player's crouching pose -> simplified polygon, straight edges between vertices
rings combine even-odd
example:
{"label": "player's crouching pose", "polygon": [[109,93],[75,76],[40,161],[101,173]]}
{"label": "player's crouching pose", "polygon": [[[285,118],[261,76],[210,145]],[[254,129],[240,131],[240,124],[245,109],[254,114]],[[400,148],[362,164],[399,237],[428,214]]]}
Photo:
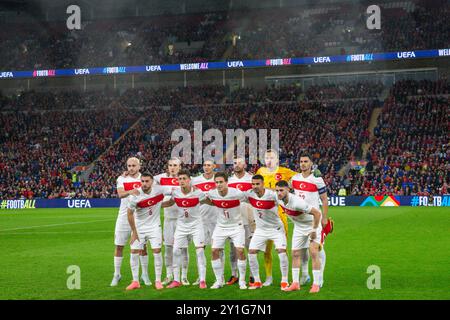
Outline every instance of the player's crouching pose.
{"label": "player's crouching pose", "polygon": [[139,252],[144,249],[145,244],[149,241],[151,245],[154,257],[155,279],[155,288],[159,290],[163,288],[161,281],[162,265],[162,254],[161,256],[162,236],[160,211],[165,193],[170,194],[159,186],[152,186],[153,182],[153,176],[149,173],[141,173],[141,186],[138,190],[140,194],[131,196],[129,200],[127,213],[130,226],[132,230],[131,240],[130,238],[131,251],[130,262],[133,280],[131,284],[125,289],[130,290],[136,289],[140,287],[139,281]]}
{"label": "player's crouching pose", "polygon": [[283,223],[280,218],[278,212],[278,200],[277,195],[274,191],[264,188],[264,179],[262,175],[256,175],[252,177],[252,190],[247,193],[248,200],[250,204],[254,209],[254,215],[256,223],[256,229],[249,246],[249,265],[254,278],[254,283],[250,285],[249,289],[257,289],[263,287],[259,275],[259,267],[257,255],[259,250],[265,252],[267,241],[272,240],[279,255],[281,273],[282,277],[281,284],[281,289],[288,287],[288,268],[289,264],[286,249],[287,240]]}
{"label": "player's crouching pose", "polygon": [[204,227],[202,221],[202,215],[200,211],[200,204],[206,197],[203,192],[192,187],[191,182],[190,174],[188,170],[180,170],[178,174],[179,187],[172,191],[171,200],[163,202],[163,206],[169,206],[176,205],[177,213],[177,220],[176,229],[174,237],[174,259],[173,263],[174,281],[166,288],[174,288],[179,287],[183,284],[180,281],[180,269],[182,257],[182,250],[188,248],[190,236],[192,238],[196,248],[197,258],[197,263],[200,282],[198,286],[202,289],[207,288],[206,283],[206,260],[204,251],[205,241]]}
{"label": "player's crouching pose", "polygon": [[280,205],[285,213],[294,222],[294,228],[292,240],[292,275],[293,281],[291,285],[283,290],[286,291],[294,291],[300,289],[299,279],[300,267],[300,250],[304,248],[309,248],[313,267],[313,284],[309,293],[315,293],[320,291],[320,280],[321,270],[319,254],[319,248],[321,244],[321,234],[322,228],[320,223],[321,217],[321,213],[319,209],[315,208],[308,204],[301,198],[289,192],[290,190],[288,183],[283,180],[276,183],[276,190]]}

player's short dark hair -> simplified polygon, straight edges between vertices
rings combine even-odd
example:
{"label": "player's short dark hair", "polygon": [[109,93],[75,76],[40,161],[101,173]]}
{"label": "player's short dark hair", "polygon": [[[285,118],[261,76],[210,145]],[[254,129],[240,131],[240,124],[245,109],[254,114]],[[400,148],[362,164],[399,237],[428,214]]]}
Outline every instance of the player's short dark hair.
{"label": "player's short dark hair", "polygon": [[153,176],[150,172],[146,171],[142,173],[141,172],[141,177],[151,177],[149,178],[153,179]]}
{"label": "player's short dark hair", "polygon": [[264,177],[262,175],[258,174],[256,175],[255,175],[251,178],[255,180],[260,180],[264,181]]}
{"label": "player's short dark hair", "polygon": [[189,179],[191,175],[189,170],[187,169],[181,169],[180,171],[179,169],[178,176],[183,175],[185,175],[189,177]]}
{"label": "player's short dark hair", "polygon": [[281,180],[277,182],[275,186],[278,187],[288,187],[289,189],[289,185],[288,182],[284,180]]}
{"label": "player's short dark hair", "polygon": [[221,172],[216,172],[214,176],[214,180],[215,179],[219,177],[225,178],[224,179],[227,183],[228,181],[228,176],[226,172],[220,171]]}
{"label": "player's short dark hair", "polygon": [[312,161],[313,159],[311,155],[312,154],[306,153],[308,152],[304,152],[302,153],[301,153],[298,159],[300,159],[302,157],[306,157],[310,159]]}

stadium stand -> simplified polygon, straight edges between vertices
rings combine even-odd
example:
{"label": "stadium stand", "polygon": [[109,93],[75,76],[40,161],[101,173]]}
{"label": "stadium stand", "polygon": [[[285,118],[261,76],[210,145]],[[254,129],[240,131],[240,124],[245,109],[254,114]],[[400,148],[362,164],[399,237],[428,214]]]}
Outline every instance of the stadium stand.
{"label": "stadium stand", "polygon": [[[215,86],[197,88],[131,89],[120,95],[91,92],[82,96],[76,92],[47,93],[27,92],[15,98],[2,97],[0,123],[4,133],[0,136],[0,198],[46,198],[115,197],[115,179],[123,171],[126,158],[132,154],[141,158],[145,167],[156,174],[162,172],[175,142],[170,140],[172,131],[183,127],[191,131],[195,120],[202,120],[203,129],[216,128],[224,132],[228,128],[280,128],[281,146],[281,164],[299,170],[296,160],[301,152],[305,150],[311,153],[327,184],[330,194],[336,194],[343,185],[349,194],[380,195],[386,194],[425,195],[447,191],[450,180],[449,169],[450,156],[448,134],[450,128],[449,83],[446,78],[435,82],[410,80],[397,82],[384,102],[376,98],[385,87],[376,83],[371,86],[364,82],[310,87],[305,91],[295,86],[258,89],[244,88],[225,95],[223,88]],[[348,161],[363,159],[362,146],[365,142],[369,144],[367,155],[368,164],[363,171],[349,170]],[[370,141],[369,121],[373,108],[383,108]],[[202,170],[200,165],[190,165],[194,174]],[[89,170],[77,172],[76,167],[84,164]],[[259,164],[251,167],[250,171],[256,171]]]}
{"label": "stadium stand", "polygon": [[67,32],[65,22],[51,22],[5,23],[0,31],[0,70],[22,70],[134,65],[163,64],[238,59],[257,59],[297,57],[319,55],[445,48],[449,47],[450,31],[448,24],[450,17],[450,6],[448,1],[406,1],[396,3],[388,2],[379,4],[383,9],[383,30],[367,30],[366,17],[360,13],[365,11],[365,6],[352,3],[318,4],[305,8],[301,7],[283,8],[275,11],[269,8],[243,11],[217,12],[165,16],[106,19],[86,21],[80,31]]}

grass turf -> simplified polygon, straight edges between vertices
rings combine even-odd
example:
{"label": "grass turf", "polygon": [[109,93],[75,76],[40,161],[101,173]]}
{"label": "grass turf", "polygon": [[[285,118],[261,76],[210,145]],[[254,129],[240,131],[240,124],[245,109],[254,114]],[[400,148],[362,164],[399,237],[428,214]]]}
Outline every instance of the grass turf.
{"label": "grass turf", "polygon": [[[329,214],[335,219],[335,231],[327,240],[325,247],[327,255],[324,286],[319,294],[309,295],[309,285],[303,287],[301,291],[288,293],[280,291],[278,284],[280,280],[279,262],[274,249],[274,286],[256,290],[239,290],[237,285],[216,290],[201,290],[197,287],[189,286],[159,291],[142,285],[141,289],[129,292],[124,291],[131,278],[129,263],[129,248],[125,249],[122,271],[122,280],[118,287],[109,287],[113,272],[113,233],[117,209],[45,209],[6,211],[0,212],[0,299],[313,299],[450,299],[449,212],[446,207],[398,207],[394,208],[380,207],[332,207]],[[66,283],[69,276],[66,271],[69,265],[78,265],[81,270],[81,290],[68,290]],[[381,289],[369,290],[366,283],[369,275],[366,268],[375,264],[381,268]],[[191,245],[190,256],[189,280],[193,282],[197,275],[195,252]],[[210,262],[210,248],[207,248],[207,284],[212,285],[214,278]],[[154,280],[153,258],[150,253],[149,270],[151,279]],[[264,282],[263,256],[259,253],[261,276]],[[226,279],[230,274],[228,260],[225,271]],[[292,223],[289,230],[291,240]]]}

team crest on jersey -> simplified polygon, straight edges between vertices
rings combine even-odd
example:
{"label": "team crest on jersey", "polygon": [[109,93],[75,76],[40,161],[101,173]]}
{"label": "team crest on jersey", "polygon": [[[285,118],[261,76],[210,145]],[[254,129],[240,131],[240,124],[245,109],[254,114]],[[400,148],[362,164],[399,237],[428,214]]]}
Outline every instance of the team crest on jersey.
{"label": "team crest on jersey", "polygon": [[137,182],[124,182],[124,190],[127,191],[128,191],[142,187],[141,186],[141,182],[139,181],[135,181]]}
{"label": "team crest on jersey", "polygon": [[160,181],[160,185],[165,186],[177,186],[179,185],[178,178],[174,177],[175,178],[161,178]]}
{"label": "team crest on jersey", "polygon": [[203,183],[199,183],[194,186],[204,192],[209,191],[215,189],[215,183],[213,182],[207,182]]}
{"label": "team crest on jersey", "polygon": [[275,201],[271,200],[260,200],[249,197],[249,201],[251,205],[255,208],[260,209],[270,209],[274,207],[275,205]]}
{"label": "team crest on jersey", "polygon": [[164,195],[162,194],[160,194],[156,196],[148,199],[145,199],[137,203],[137,206],[140,208],[147,208],[155,205],[162,201],[164,199]]}
{"label": "team crest on jersey", "polygon": [[276,173],[274,177],[276,178],[274,179],[278,181],[282,180],[282,175],[280,173]]}
{"label": "team crest on jersey", "polygon": [[232,208],[236,207],[240,205],[240,200],[236,199],[237,200],[212,200],[213,204],[217,207],[222,208]]}
{"label": "team crest on jersey", "polygon": [[298,216],[303,214],[303,212],[301,211],[297,211],[288,209],[282,206],[283,211],[288,215],[291,216]]}
{"label": "team crest on jersey", "polygon": [[252,184],[248,182],[236,182],[234,183],[229,183],[228,186],[234,188],[235,188],[241,191],[247,191],[251,189],[252,188]]}
{"label": "team crest on jersey", "polygon": [[186,208],[190,207],[194,207],[198,205],[199,203],[199,198],[174,198],[175,203],[176,201],[177,206]]}
{"label": "team crest on jersey", "polygon": [[316,184],[305,181],[294,180],[292,184],[293,188],[297,190],[312,192],[317,192],[318,190],[317,186]]}

